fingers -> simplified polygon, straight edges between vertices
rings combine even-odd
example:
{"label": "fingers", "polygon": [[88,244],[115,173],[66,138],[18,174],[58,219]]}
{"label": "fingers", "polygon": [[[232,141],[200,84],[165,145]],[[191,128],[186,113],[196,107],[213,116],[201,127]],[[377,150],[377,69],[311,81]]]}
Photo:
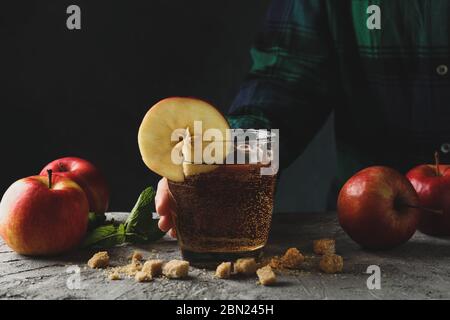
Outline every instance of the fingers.
{"label": "fingers", "polygon": [[177,238],[176,230],[170,218],[166,216],[162,216],[159,221],[158,224],[158,226],[162,232],[168,232],[169,235],[174,238]]}
{"label": "fingers", "polygon": [[168,231],[174,227],[173,220],[172,220],[175,214],[175,209],[176,205],[168,187],[168,183],[166,178],[162,178],[158,184],[157,193],[155,197],[155,204],[156,210],[160,217],[158,224],[158,227],[164,232]]}
{"label": "fingers", "polygon": [[159,181],[157,191],[155,198],[155,205],[157,213],[161,216],[169,216],[174,212],[175,204],[174,206],[174,201],[168,187],[167,178],[163,178]]}
{"label": "fingers", "polygon": [[158,222],[158,226],[161,231],[166,232],[170,230],[170,229],[174,227],[172,220],[170,216],[161,216]]}
{"label": "fingers", "polygon": [[176,230],[175,228],[171,228],[169,231],[169,235],[174,238],[177,238]]}

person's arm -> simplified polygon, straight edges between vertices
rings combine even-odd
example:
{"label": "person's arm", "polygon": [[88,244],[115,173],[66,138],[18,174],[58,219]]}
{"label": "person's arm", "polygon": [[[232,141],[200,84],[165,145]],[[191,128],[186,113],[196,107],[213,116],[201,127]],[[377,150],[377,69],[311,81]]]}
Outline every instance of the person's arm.
{"label": "person's arm", "polygon": [[231,108],[228,120],[233,128],[265,128],[280,129],[280,149],[281,167],[287,166],[298,157],[322,126],[332,110],[337,73],[332,41],[329,30],[327,14],[326,0],[274,0],[270,7],[264,26],[251,52],[253,65],[249,74]]}

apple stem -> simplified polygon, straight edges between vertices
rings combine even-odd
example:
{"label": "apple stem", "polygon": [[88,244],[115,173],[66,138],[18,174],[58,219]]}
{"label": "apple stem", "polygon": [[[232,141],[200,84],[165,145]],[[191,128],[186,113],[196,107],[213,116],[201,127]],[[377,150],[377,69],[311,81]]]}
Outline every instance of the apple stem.
{"label": "apple stem", "polygon": [[440,167],[439,169],[440,163],[440,158],[439,153],[437,150],[434,155],[435,157],[435,164],[436,176],[440,176],[441,175],[440,172]]}
{"label": "apple stem", "polygon": [[432,213],[442,215],[443,213],[443,211],[441,210],[437,210],[420,206],[418,206],[407,204],[403,204],[405,207],[417,209],[423,210]]}
{"label": "apple stem", "polygon": [[50,190],[52,187],[52,175],[53,171],[50,169],[47,170],[48,178],[48,186]]}

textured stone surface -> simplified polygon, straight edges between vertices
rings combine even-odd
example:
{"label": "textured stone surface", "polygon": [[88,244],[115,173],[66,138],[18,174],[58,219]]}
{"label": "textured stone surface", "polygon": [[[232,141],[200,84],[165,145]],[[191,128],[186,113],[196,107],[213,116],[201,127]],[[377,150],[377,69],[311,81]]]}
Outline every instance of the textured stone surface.
{"label": "textured stone surface", "polygon": [[[214,270],[206,270],[191,268],[189,280],[170,280],[156,277],[153,282],[137,283],[132,278],[115,281],[108,280],[103,270],[93,270],[86,267],[86,262],[96,250],[78,251],[60,257],[44,258],[33,258],[17,255],[4,244],[0,242],[0,298],[31,299],[353,299],[397,299],[450,298],[450,239],[434,239],[418,233],[405,245],[394,250],[379,252],[370,252],[362,250],[345,235],[338,225],[335,214],[280,214],[275,217],[270,240],[266,250],[267,255],[282,254],[287,247],[298,247],[307,257],[303,271],[284,272],[278,275],[278,284],[273,287],[266,287],[256,284],[257,278],[222,280],[214,277]],[[139,247],[133,246],[123,246],[108,250],[112,265],[122,265],[127,263],[127,259],[134,250],[141,250],[145,259],[156,258],[167,260],[181,258],[175,241],[167,237],[155,243]],[[318,269],[319,257],[312,257],[312,240],[324,237],[336,238],[336,252],[344,257],[344,273],[336,275],[321,274]],[[368,276],[365,272],[369,265],[380,265],[382,275],[381,290],[369,290],[366,285]],[[80,266],[80,289],[68,289],[67,282],[74,274],[68,272],[68,267]],[[113,214],[117,218],[121,214]]]}

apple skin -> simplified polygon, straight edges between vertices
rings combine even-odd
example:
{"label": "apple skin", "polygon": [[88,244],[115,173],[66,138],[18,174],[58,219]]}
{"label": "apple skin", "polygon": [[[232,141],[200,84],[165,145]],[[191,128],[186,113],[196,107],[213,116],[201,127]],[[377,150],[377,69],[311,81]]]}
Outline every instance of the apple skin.
{"label": "apple skin", "polygon": [[40,176],[33,176],[16,181],[10,186],[3,196],[0,205],[0,235],[8,246],[18,253],[25,255],[53,255],[67,251],[77,246],[83,238],[87,230],[89,209],[87,197],[81,187],[70,179],[60,176],[52,176],[52,188],[49,188],[48,177]]}
{"label": "apple skin", "polygon": [[436,236],[450,236],[450,165],[439,165],[440,176],[436,174],[436,165],[421,165],[412,169],[407,173],[407,177],[410,181],[418,194],[421,207],[438,210],[442,210],[443,214],[436,214],[422,209],[419,221],[418,229],[425,234]]}
{"label": "apple skin", "polygon": [[55,176],[64,176],[76,182],[85,191],[89,204],[90,212],[94,212],[98,215],[104,214],[108,208],[109,202],[109,189],[105,179],[98,169],[91,163],[83,159],[75,157],[66,157],[53,161],[45,166],[39,174],[46,177],[48,169],[52,170]]}
{"label": "apple skin", "polygon": [[420,211],[419,209],[402,206],[402,202],[416,207],[419,203],[418,196],[408,179],[396,171],[386,167],[376,166],[363,169],[348,180],[339,193],[338,202],[338,214],[339,222],[344,230],[352,239],[363,247],[370,249],[389,249],[408,241],[413,235],[417,228]]}

